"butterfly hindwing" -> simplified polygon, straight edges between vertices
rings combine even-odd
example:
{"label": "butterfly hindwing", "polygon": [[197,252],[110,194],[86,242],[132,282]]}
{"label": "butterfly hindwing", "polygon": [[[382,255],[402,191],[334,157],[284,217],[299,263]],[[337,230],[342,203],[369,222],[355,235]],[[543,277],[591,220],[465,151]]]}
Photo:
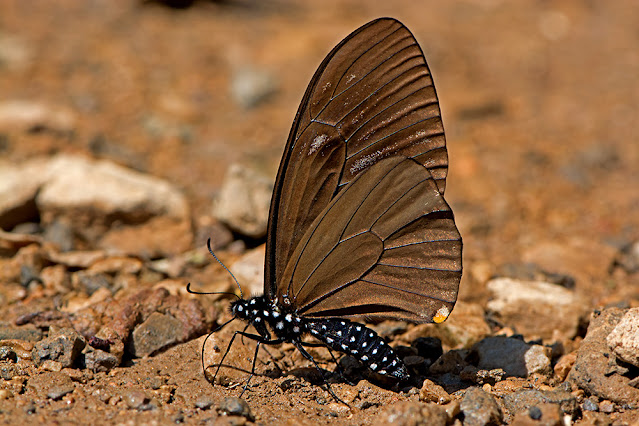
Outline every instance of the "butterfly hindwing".
{"label": "butterfly hindwing", "polygon": [[368,168],[344,188],[310,225],[293,254],[281,279],[277,296],[279,300],[289,299],[297,308],[299,313],[309,317],[392,318],[421,322],[430,322],[439,314],[450,312],[455,302],[461,274],[461,238],[454,223],[452,212],[440,192],[430,172],[415,160],[398,156],[381,160]]}

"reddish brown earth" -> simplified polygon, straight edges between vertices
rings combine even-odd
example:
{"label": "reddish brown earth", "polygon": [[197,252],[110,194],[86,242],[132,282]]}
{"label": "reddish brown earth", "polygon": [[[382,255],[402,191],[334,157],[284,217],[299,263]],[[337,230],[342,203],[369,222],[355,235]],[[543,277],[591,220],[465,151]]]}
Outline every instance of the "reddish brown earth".
{"label": "reddish brown earth", "polygon": [[[6,424],[162,424],[177,423],[354,424],[427,422],[472,422],[457,413],[465,391],[476,385],[495,397],[506,422],[538,425],[508,397],[523,399],[522,390],[563,390],[578,407],[570,415],[581,424],[635,424],[639,411],[637,384],[627,385],[635,371],[612,371],[594,358],[591,369],[579,351],[600,351],[593,333],[583,341],[591,312],[613,306],[623,309],[639,307],[639,271],[618,265],[624,247],[639,240],[639,50],[639,11],[634,2],[530,1],[365,2],[351,1],[199,1],[181,10],[146,1],[32,2],[8,0],[0,2],[0,101],[27,100],[48,106],[47,118],[35,128],[0,120],[0,155],[3,162],[18,165],[29,159],[71,153],[111,161],[172,182],[185,195],[189,209],[187,223],[161,217],[127,226],[72,212],[56,212],[38,218],[45,229],[61,217],[85,228],[73,247],[80,259],[60,259],[58,247],[37,239],[0,237],[0,311],[3,326],[41,334],[2,344],[16,355],[0,359],[0,420]],[[262,354],[256,376],[244,396],[254,417],[223,416],[223,398],[239,395],[241,387],[209,384],[202,372],[200,353],[204,333],[225,318],[229,299],[191,298],[183,289],[188,281],[210,290],[230,287],[228,276],[203,250],[206,237],[220,238],[219,258],[231,264],[246,250],[242,243],[228,243],[229,234],[212,218],[211,205],[230,163],[239,162],[273,178],[295,112],[310,77],[327,52],[353,29],[378,16],[393,16],[411,28],[426,55],[436,83],[446,130],[450,164],[446,195],[464,240],[464,272],[458,306],[448,322],[438,328],[384,323],[375,327],[409,355],[417,337],[441,337],[445,350],[468,348],[486,336],[522,333],[525,339],[546,345],[553,369],[519,378],[478,379],[477,371],[494,371],[466,358],[458,369],[431,370],[421,393],[442,395],[452,415],[420,401],[420,389],[387,389],[356,374],[355,386],[336,379],[331,387],[351,408],[334,402],[306,361],[287,344]],[[486,285],[493,276],[574,282],[575,310],[583,313],[580,325],[535,306],[524,307],[512,321],[486,316],[491,295]],[[110,353],[125,353],[122,365],[106,372],[52,362],[36,366],[33,349],[38,339],[56,336],[61,327],[75,329],[85,341],[93,335],[108,340]],[[137,325],[158,313],[179,321],[177,342],[158,354],[132,356],[126,338]],[[230,93],[234,74],[247,67],[263,70],[275,76],[275,92],[254,107],[242,107]],[[580,370],[615,378],[626,398],[615,402],[616,394],[604,396],[583,383]],[[99,270],[113,284],[113,293],[78,291],[79,273]],[[246,367],[253,350],[237,343],[227,363]],[[557,399],[536,403],[545,418],[561,421]],[[552,336],[529,327],[541,318],[553,318],[561,325]],[[105,240],[120,248],[120,255],[102,252],[98,267],[86,251],[105,248]],[[23,265],[46,277],[20,285]],[[616,324],[622,314],[608,309],[594,323]],[[334,371],[327,353],[314,351],[324,368]],[[153,267],[156,259],[167,259],[176,269]],[[72,121],[56,121],[55,114],[69,114]],[[588,400],[597,404],[598,411],[589,410]]]}

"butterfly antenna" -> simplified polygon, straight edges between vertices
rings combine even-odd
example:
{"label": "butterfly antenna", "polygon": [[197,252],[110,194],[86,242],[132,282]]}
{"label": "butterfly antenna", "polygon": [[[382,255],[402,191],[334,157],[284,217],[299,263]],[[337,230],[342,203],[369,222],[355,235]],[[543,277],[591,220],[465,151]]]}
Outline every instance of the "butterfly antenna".
{"label": "butterfly antenna", "polygon": [[236,284],[240,292],[240,298],[243,299],[243,292],[241,287],[238,281],[229,269],[222,263],[220,259],[216,256],[211,247],[211,241],[210,237],[207,241],[207,247],[209,252],[215,259],[229,274],[232,277]]}
{"label": "butterfly antenna", "polygon": [[210,253],[215,259],[229,274],[232,277],[240,291],[240,296],[233,292],[198,292],[191,289],[191,285],[192,284],[188,283],[186,289],[188,293],[193,294],[203,295],[222,294],[231,295],[239,299],[243,299],[243,292],[241,287],[239,283],[235,277],[231,272],[220,260],[214,253],[211,248],[210,241],[210,237],[207,241],[207,247]]}

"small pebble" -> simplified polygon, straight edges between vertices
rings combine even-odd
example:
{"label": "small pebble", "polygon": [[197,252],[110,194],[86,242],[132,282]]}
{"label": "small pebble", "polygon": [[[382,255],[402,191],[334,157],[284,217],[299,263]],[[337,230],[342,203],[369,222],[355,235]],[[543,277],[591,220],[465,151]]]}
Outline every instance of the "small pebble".
{"label": "small pebble", "polygon": [[599,411],[599,405],[589,399],[585,399],[581,406],[583,411]]}
{"label": "small pebble", "polygon": [[57,385],[59,386],[55,386],[51,387],[47,393],[47,397],[54,400],[59,400],[64,396],[72,392],[73,392],[74,388],[71,384],[71,386],[67,385]]}
{"label": "small pebble", "polygon": [[529,412],[529,417],[534,420],[540,420],[542,416],[542,412],[540,408],[536,406],[532,406],[534,407],[530,407]]}
{"label": "small pebble", "polygon": [[133,409],[137,409],[147,402],[148,400],[144,392],[140,390],[131,390],[125,394],[123,398],[128,407]]}
{"label": "small pebble", "polygon": [[223,415],[236,416],[240,416],[252,421],[254,417],[251,412],[250,408],[247,402],[240,398],[232,397],[228,397],[223,400],[218,409],[218,412]]}
{"label": "small pebble", "polygon": [[214,400],[210,396],[204,395],[198,398],[195,402],[195,406],[200,409],[205,410],[209,409],[214,403]]}
{"label": "small pebble", "polygon": [[599,405],[599,409],[601,412],[609,414],[614,412],[615,410],[615,404],[612,402],[608,400],[602,400]]}

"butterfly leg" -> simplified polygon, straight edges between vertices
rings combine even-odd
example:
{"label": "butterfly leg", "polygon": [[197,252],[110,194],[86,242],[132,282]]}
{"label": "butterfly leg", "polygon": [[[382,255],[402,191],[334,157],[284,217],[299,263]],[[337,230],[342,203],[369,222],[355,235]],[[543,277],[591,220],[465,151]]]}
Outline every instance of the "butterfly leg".
{"label": "butterfly leg", "polygon": [[346,403],[337,396],[332,389],[322,369],[318,365],[314,359],[304,348],[301,342],[294,340],[292,343],[300,352],[305,358],[312,362],[318,371],[319,371],[322,378],[327,387],[328,391],[335,400],[339,402],[348,406],[348,404]]}
{"label": "butterfly leg", "polygon": [[[247,337],[260,343],[266,343],[270,341],[264,339],[263,337],[256,334],[247,333],[243,331],[235,331],[232,336],[227,347],[225,352],[217,366],[217,368],[213,376],[212,380],[213,384],[217,375],[222,365],[224,360],[228,354],[235,339],[239,333],[242,337]],[[259,349],[259,343],[258,346]]]}
{"label": "butterfly leg", "polygon": [[322,343],[310,343],[304,342],[301,344],[305,347],[323,347],[327,349],[332,359],[336,365],[339,376],[346,382],[351,385],[355,385],[356,384],[345,377],[344,372],[342,368],[338,362],[332,350],[324,344]]}
{"label": "butterfly leg", "polygon": [[258,340],[257,342],[253,360],[252,365],[251,372],[241,392],[239,397],[241,398],[244,393],[247,389],[250,382],[255,373],[255,370],[258,353],[260,346],[262,342]]}
{"label": "butterfly leg", "polygon": [[242,338],[246,337],[256,341],[257,342],[253,360],[252,365],[251,371],[249,377],[246,382],[240,395],[240,398],[247,389],[250,381],[255,374],[256,363],[259,350],[261,344],[273,345],[283,343],[282,339],[267,340],[262,336],[256,334],[248,333],[244,331],[236,331],[231,339],[231,341],[228,346],[227,350],[219,364],[214,377],[215,378],[221,366],[224,359],[228,353],[235,337],[239,334],[243,337]]}

